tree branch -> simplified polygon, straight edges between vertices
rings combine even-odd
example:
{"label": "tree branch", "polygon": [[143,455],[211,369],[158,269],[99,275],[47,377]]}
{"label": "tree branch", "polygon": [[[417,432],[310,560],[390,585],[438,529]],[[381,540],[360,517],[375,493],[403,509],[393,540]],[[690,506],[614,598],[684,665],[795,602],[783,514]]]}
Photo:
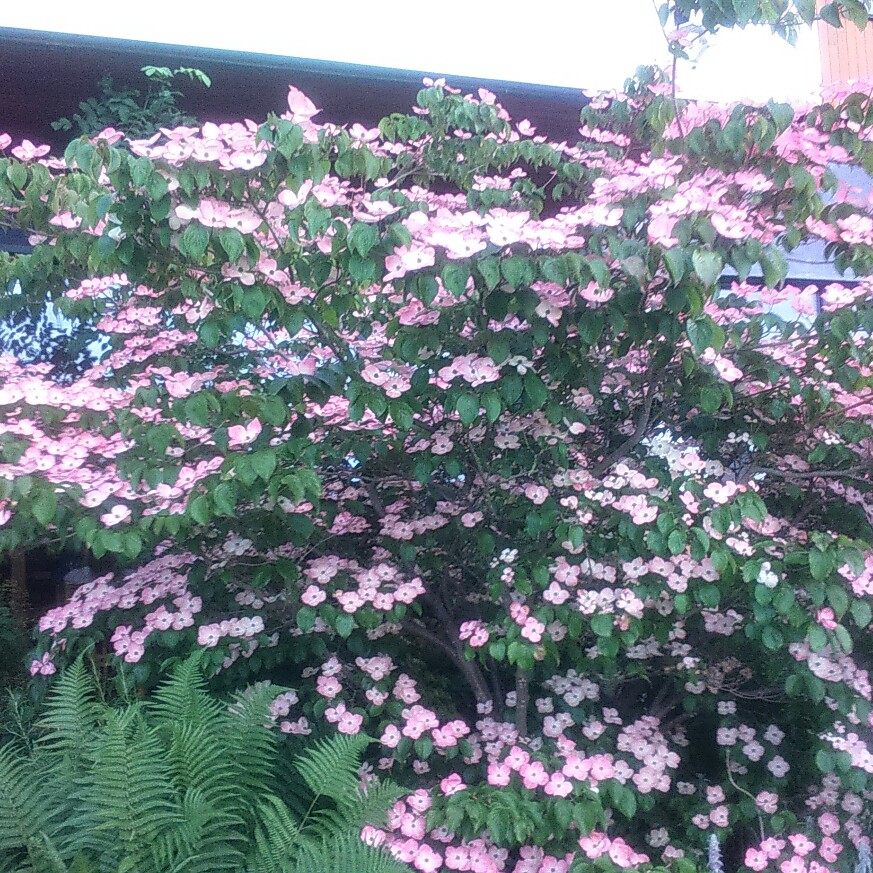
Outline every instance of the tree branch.
{"label": "tree branch", "polygon": [[609,454],[593,468],[593,474],[598,477],[602,476],[611,466],[625,457],[645,436],[650,422],[655,392],[654,383],[650,381],[641,412],[633,432],[617,449]]}
{"label": "tree branch", "polygon": [[475,696],[478,703],[484,703],[492,700],[485,678],[477,663],[466,659],[459,635],[459,630],[457,624],[440,598],[431,592],[424,596],[424,600],[432,605],[452,642],[450,643],[432,634],[436,639],[440,639],[440,647],[445,651],[451,654],[453,659],[463,674]]}
{"label": "tree branch", "polygon": [[515,684],[516,701],[515,722],[515,726],[520,738],[527,738],[529,729],[528,724],[529,694],[529,671],[518,666],[516,671]]}

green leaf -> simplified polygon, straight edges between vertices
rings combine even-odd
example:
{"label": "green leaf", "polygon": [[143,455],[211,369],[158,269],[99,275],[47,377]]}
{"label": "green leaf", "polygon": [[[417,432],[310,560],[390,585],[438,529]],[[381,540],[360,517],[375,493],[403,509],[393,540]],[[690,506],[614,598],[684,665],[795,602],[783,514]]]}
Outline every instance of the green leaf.
{"label": "green leaf", "polygon": [[205,394],[199,393],[191,396],[185,401],[184,408],[184,414],[186,419],[194,425],[202,427],[207,426],[209,419],[209,409],[207,400]]}
{"label": "green leaf", "polygon": [[316,614],[315,610],[307,606],[301,606],[298,610],[296,620],[297,627],[304,632],[310,632],[314,626],[316,618]]}
{"label": "green leaf", "polygon": [[123,552],[125,556],[131,559],[135,559],[141,552],[143,548],[143,542],[141,537],[135,532],[127,532],[123,538]]}
{"label": "green leaf", "polygon": [[698,249],[692,255],[692,264],[695,272],[702,282],[708,287],[714,285],[718,280],[721,275],[724,266],[724,262],[719,254],[705,249]]}
{"label": "green leaf", "polygon": [[347,242],[349,249],[357,253],[362,257],[367,257],[370,251],[378,242],[379,238],[378,229],[373,225],[366,223],[360,222],[354,224],[348,233]]}
{"label": "green leaf", "polygon": [[218,236],[220,244],[231,261],[237,261],[241,256],[245,250],[245,242],[241,233],[237,230],[233,228],[224,228],[219,231]]}
{"label": "green leaf", "polygon": [[698,598],[701,604],[707,608],[714,609],[718,607],[721,595],[720,589],[715,584],[706,584],[701,587],[698,592]]}
{"label": "green leaf", "polygon": [[633,818],[637,810],[637,801],[635,793],[626,786],[618,785],[614,785],[613,792],[614,799],[613,804],[616,809],[629,819]]}
{"label": "green leaf", "polygon": [[26,183],[28,174],[27,167],[23,164],[16,161],[11,161],[7,167],[6,172],[7,177],[13,186],[18,189],[22,189]]}
{"label": "green leaf", "polygon": [[192,519],[199,524],[204,525],[208,524],[211,519],[210,506],[209,499],[204,495],[198,495],[188,502],[188,512]]}
{"label": "green leaf", "polygon": [[788,273],[788,262],[782,253],[773,247],[766,250],[762,255],[760,261],[764,277],[765,284],[769,287],[775,288],[784,281]]}
{"label": "green leaf", "polygon": [[765,647],[772,651],[778,650],[783,644],[784,638],[780,630],[771,625],[766,625],[762,632],[762,641]]}
{"label": "green leaf", "polygon": [[138,188],[143,188],[148,182],[154,170],[154,166],[148,158],[144,157],[135,158],[130,157],[130,166],[131,178],[134,184]]}
{"label": "green leaf", "polygon": [[467,425],[475,421],[479,414],[480,406],[479,398],[475,395],[471,393],[463,393],[458,398],[455,405],[457,411],[463,424]]}
{"label": "green leaf", "polygon": [[234,486],[229,482],[220,482],[212,492],[212,498],[216,513],[221,515],[232,516],[236,510],[236,496]]}
{"label": "green leaf", "polygon": [[836,638],[836,639],[843,651],[849,654],[853,651],[854,643],[846,627],[842,625],[837,625],[833,632]]}
{"label": "green leaf", "polygon": [[870,623],[873,618],[873,611],[869,602],[860,600],[856,600],[851,604],[850,611],[852,616],[857,626],[862,629],[866,628]]}
{"label": "green leaf", "polygon": [[498,259],[492,256],[480,259],[477,263],[477,267],[484,280],[489,290],[493,290],[498,284],[500,280],[500,265]]}
{"label": "green leaf", "polygon": [[502,410],[502,403],[499,394],[495,391],[489,391],[484,394],[482,398],[482,404],[486,412],[489,423],[494,423],[500,417]]}
{"label": "green leaf", "polygon": [[489,338],[487,345],[488,354],[496,364],[501,364],[510,356],[510,339],[507,331],[502,331]]}
{"label": "green leaf", "polygon": [[812,549],[809,553],[809,564],[812,577],[817,580],[821,580],[828,576],[833,568],[832,560],[829,554],[818,549]]}
{"label": "green leaf", "polygon": [[592,631],[599,637],[610,637],[613,631],[614,619],[612,615],[598,614],[592,617],[590,623]]}
{"label": "green leaf", "polygon": [[710,414],[717,412],[721,408],[723,396],[720,388],[713,386],[706,386],[701,391],[700,405],[703,412]]}
{"label": "green leaf", "polygon": [[57,508],[57,499],[53,490],[47,489],[42,489],[36,496],[31,506],[31,511],[35,519],[43,525],[46,526],[54,520],[55,515]]}
{"label": "green leaf", "polygon": [[838,28],[842,28],[842,19],[840,14],[838,2],[831,2],[820,8],[819,15],[822,20],[831,26]]}
{"label": "green leaf", "polygon": [[524,387],[521,378],[515,373],[511,373],[501,381],[501,392],[507,404],[511,406],[520,398]]}
{"label": "green leaf", "polygon": [[820,749],[815,756],[816,765],[822,773],[833,773],[835,766],[835,762],[833,753],[830,750]]}
{"label": "green leaf", "polygon": [[669,273],[674,285],[679,283],[685,274],[685,256],[684,252],[681,248],[675,247],[664,251],[663,257]]}
{"label": "green leaf", "polygon": [[355,625],[355,619],[349,614],[342,613],[337,616],[335,624],[335,628],[338,634],[344,638],[348,638],[354,629]]}
{"label": "green leaf", "polygon": [[464,264],[452,263],[446,263],[441,272],[441,277],[444,287],[451,292],[454,296],[459,298],[464,295],[467,283],[470,277],[470,272],[468,267]]}
{"label": "green leaf", "polygon": [[530,267],[528,260],[525,258],[517,256],[510,256],[502,260],[500,264],[500,270],[509,285],[513,288],[521,288],[527,284]]}
{"label": "green leaf", "polygon": [[209,240],[209,233],[207,229],[197,221],[192,221],[188,225],[180,237],[178,244],[180,251],[184,254],[190,257],[199,259],[205,253]]}
{"label": "green leaf", "polygon": [[849,606],[849,597],[844,588],[840,585],[835,583],[827,586],[827,598],[836,615],[837,619],[841,619],[847,611]]}
{"label": "green leaf", "polygon": [[268,480],[275,470],[277,465],[277,456],[275,451],[267,450],[255,453],[250,457],[250,461],[254,470],[261,479]]}
{"label": "green leaf", "polygon": [[821,651],[827,644],[827,635],[824,629],[816,624],[809,627],[807,635],[807,639],[811,649],[815,652]]}
{"label": "green leaf", "polygon": [[532,406],[536,409],[540,408],[546,401],[549,395],[548,389],[539,376],[529,370],[524,377],[524,390],[531,402]]}
{"label": "green leaf", "polygon": [[676,555],[682,554],[684,551],[686,543],[686,537],[684,532],[679,530],[674,530],[669,534],[667,542],[671,554]]}
{"label": "green leaf", "polygon": [[743,27],[756,20],[761,7],[761,0],[732,0],[733,9],[736,15],[738,26]]}

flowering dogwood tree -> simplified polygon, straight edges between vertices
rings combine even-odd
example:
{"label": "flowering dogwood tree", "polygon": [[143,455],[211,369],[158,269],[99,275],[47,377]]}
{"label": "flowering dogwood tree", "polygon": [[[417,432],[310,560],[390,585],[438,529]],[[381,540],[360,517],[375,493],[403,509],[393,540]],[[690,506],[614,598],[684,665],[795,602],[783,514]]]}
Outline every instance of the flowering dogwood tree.
{"label": "flowering dogwood tree", "polygon": [[653,866],[686,873],[702,865],[713,833],[744,870],[813,873],[850,866],[864,838],[863,806],[872,772],[870,660],[873,524],[873,288],[867,278],[818,288],[786,284],[786,250],[820,240],[839,268],[864,278],[873,268],[873,212],[867,199],[838,184],[833,167],[873,161],[871,97],[841,93],[815,107],[678,105],[667,83],[653,73],[617,95],[595,95],[582,112],[579,143],[556,143],[506,113],[490,92],[462,96],[442,81],[427,82],[411,115],[391,115],[376,129],[318,124],[316,106],[292,87],[286,111],[265,121],[171,129],[139,142],[111,130],[72,143],[63,157],[0,137],[0,215],[32,233],[33,253],[0,260],[0,272],[23,304],[48,298],[92,347],[92,360],[81,373],[55,378],[51,364],[0,357],[0,547],[74,547],[117,556],[118,571],[88,583],[43,617],[30,673],[43,677],[93,645],[130,680],[148,686],[164,663],[199,648],[220,682],[272,679],[290,687],[273,704],[281,732],[368,732],[382,745],[373,765],[411,786],[382,831],[366,831],[414,868],[532,873]]}

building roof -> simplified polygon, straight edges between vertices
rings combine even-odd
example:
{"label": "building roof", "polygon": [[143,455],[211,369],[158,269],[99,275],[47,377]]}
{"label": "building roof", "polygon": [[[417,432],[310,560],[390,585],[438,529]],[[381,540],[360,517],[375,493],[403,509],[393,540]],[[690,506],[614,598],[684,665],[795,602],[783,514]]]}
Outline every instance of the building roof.
{"label": "building roof", "polygon": [[[59,146],[65,145],[70,134],[52,130],[51,121],[77,112],[79,102],[96,94],[98,80],[108,71],[116,85],[143,88],[145,81],[139,69],[146,65],[201,68],[213,80],[211,89],[192,84],[179,104],[191,115],[220,122],[247,118],[260,119],[285,108],[289,83],[306,93],[322,111],[317,120],[342,124],[356,122],[373,125],[391,112],[405,111],[413,105],[424,75],[438,76],[440,71],[413,71],[270,55],[0,27],[0,131]],[[496,94],[514,118],[528,118],[550,136],[562,140],[578,135],[579,111],[587,100],[579,89],[450,76],[449,83],[468,92],[484,86]]]}

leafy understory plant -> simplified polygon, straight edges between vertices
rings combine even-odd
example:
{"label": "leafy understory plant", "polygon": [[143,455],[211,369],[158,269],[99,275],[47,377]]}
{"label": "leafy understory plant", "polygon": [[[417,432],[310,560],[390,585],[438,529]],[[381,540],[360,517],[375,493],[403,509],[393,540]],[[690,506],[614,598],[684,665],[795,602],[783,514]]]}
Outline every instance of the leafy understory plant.
{"label": "leafy understory plant", "polygon": [[94,135],[110,127],[122,129],[129,137],[148,137],[162,127],[172,127],[194,123],[194,119],[179,108],[177,100],[184,95],[172,87],[175,80],[186,78],[207,88],[211,87],[211,80],[202,70],[189,67],[172,68],[148,65],[139,70],[150,80],[146,91],[136,88],[118,88],[109,74],[104,74],[98,84],[100,94],[79,103],[79,111],[70,118],[61,118],[52,123],[54,130],[73,131],[78,135]]}
{"label": "leafy understory plant", "polygon": [[196,656],[180,664],[149,701],[131,701],[119,709],[102,702],[81,658],[61,677],[48,699],[40,737],[30,753],[11,743],[0,750],[0,871],[45,873],[159,873],[320,873],[325,870],[388,873],[406,869],[382,850],[360,841],[361,827],[379,823],[400,792],[390,783],[376,783],[363,792],[358,775],[361,754],[371,740],[363,736],[337,736],[313,743],[287,767],[271,722],[270,708],[277,688],[263,684],[235,697],[229,706],[208,692]]}

